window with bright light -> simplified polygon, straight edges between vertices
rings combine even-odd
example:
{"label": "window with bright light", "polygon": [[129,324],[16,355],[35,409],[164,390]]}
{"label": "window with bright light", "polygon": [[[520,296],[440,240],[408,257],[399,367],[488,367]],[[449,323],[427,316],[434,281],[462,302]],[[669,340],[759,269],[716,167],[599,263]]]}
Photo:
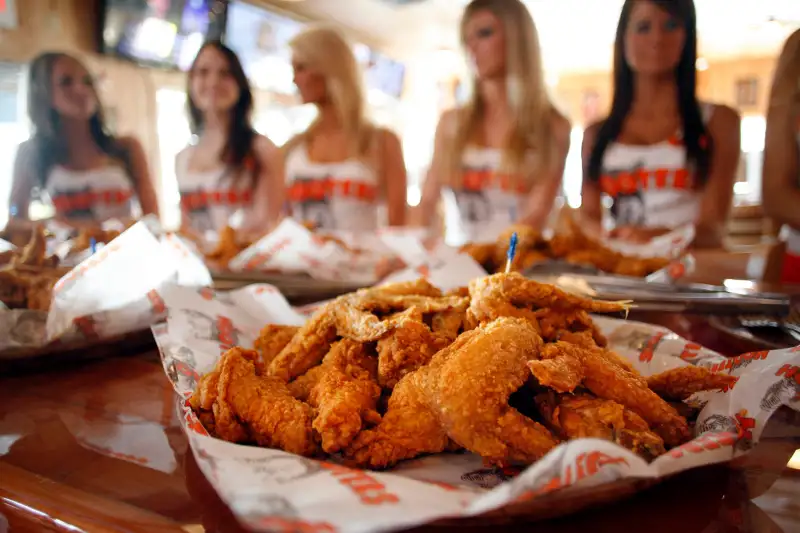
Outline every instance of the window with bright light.
{"label": "window with bright light", "polygon": [[0,226],[5,225],[8,217],[8,202],[11,189],[13,168],[14,161],[19,144],[29,137],[29,126],[24,107],[23,68],[20,64],[0,63],[0,138],[3,142],[0,142]]}
{"label": "window with bright light", "polygon": [[161,169],[161,189],[160,193],[161,207],[161,216],[164,227],[172,229],[179,227],[181,218],[180,205],[180,196],[175,169],[176,155],[191,142],[190,128],[186,111],[186,95],[184,91],[173,89],[161,89],[156,92],[157,108],[157,127],[159,142]]}

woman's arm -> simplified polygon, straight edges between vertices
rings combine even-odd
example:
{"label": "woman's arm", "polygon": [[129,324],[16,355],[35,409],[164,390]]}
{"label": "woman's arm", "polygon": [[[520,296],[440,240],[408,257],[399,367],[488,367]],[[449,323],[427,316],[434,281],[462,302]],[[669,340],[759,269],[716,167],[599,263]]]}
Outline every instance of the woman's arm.
{"label": "woman's arm", "polygon": [[382,129],[377,131],[379,136],[378,143],[380,151],[379,155],[381,159],[379,167],[382,173],[381,179],[386,193],[387,213],[389,226],[404,226],[406,222],[407,188],[407,174],[400,141],[396,134],[388,130]]}
{"label": "woman's arm", "polygon": [[129,159],[130,169],[141,208],[144,215],[153,214],[159,217],[159,209],[157,196],[145,153],[139,141],[133,137],[124,137],[119,140],[122,147],[127,151]]}
{"label": "woman's arm", "polygon": [[545,175],[536,180],[528,195],[523,215],[520,219],[521,223],[528,225],[538,230],[544,229],[556,198],[561,189],[562,182],[566,159],[569,150],[571,127],[569,121],[559,114],[553,114],[551,131],[555,141],[555,151],[549,169]]}
{"label": "woman's arm", "polygon": [[800,152],[796,138],[797,133],[793,127],[793,117],[800,115],[800,110],[794,109],[787,101],[784,105],[771,105],[767,117],[762,184],[762,201],[765,214],[781,223],[786,224],[800,231],[800,170],[798,163]]}
{"label": "woman's arm", "polygon": [[248,219],[245,223],[245,230],[262,235],[274,228],[283,216],[283,207],[285,195],[283,164],[283,156],[280,149],[273,142],[263,135],[257,135],[254,141],[254,153],[258,163],[257,168],[259,169],[254,192],[253,202]]}
{"label": "woman's arm", "polygon": [[695,247],[704,248],[712,248],[721,247],[726,230],[726,224],[732,205],[735,175],[740,159],[740,119],[738,113],[730,107],[720,105],[716,107],[708,125],[708,131],[712,141],[712,153],[709,178],[704,188],[700,206],[700,211],[696,225]]}
{"label": "woman's arm", "polygon": [[14,208],[17,213],[14,214],[15,218],[28,219],[28,208],[31,198],[31,194],[35,181],[32,165],[33,151],[33,146],[31,141],[25,141],[19,145],[15,158],[13,167],[11,193],[9,200],[9,208]]}
{"label": "woman's arm", "polygon": [[582,164],[583,168],[582,193],[580,212],[580,216],[582,227],[587,234],[598,239],[602,234],[602,208],[601,189],[598,181],[591,179],[588,173],[589,160],[596,140],[597,133],[602,123],[598,122],[589,126],[584,132],[582,143]]}
{"label": "woman's arm", "polygon": [[441,188],[446,170],[446,161],[448,146],[448,141],[455,129],[457,117],[457,110],[451,109],[443,113],[437,125],[434,140],[434,149],[431,164],[426,175],[423,185],[420,204],[416,210],[420,213],[419,221],[423,227],[433,227],[437,222],[437,208],[441,193]]}

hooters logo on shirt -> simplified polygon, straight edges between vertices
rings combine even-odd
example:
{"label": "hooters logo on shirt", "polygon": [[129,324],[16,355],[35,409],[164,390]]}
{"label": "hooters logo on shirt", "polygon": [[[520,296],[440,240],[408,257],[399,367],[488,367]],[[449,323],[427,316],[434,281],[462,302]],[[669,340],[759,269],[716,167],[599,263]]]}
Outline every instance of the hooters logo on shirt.
{"label": "hooters logo on shirt", "polygon": [[288,189],[287,196],[290,201],[300,203],[312,201],[322,201],[326,199],[335,197],[350,198],[366,201],[374,201],[377,196],[377,188],[371,184],[349,179],[337,179],[330,176],[318,179],[297,178]]}
{"label": "hooters logo on shirt", "polygon": [[248,190],[218,189],[220,190],[205,190],[181,193],[181,205],[185,210],[192,211],[203,209],[210,206],[237,206],[250,204],[252,201],[252,191]]}
{"label": "hooters logo on shirt", "polygon": [[470,191],[480,191],[489,188],[498,188],[507,192],[515,192],[519,194],[525,193],[525,186],[516,179],[511,174],[498,173],[486,168],[466,168],[463,173],[463,189]]}
{"label": "hooters logo on shirt", "polygon": [[77,211],[86,211],[97,205],[102,205],[109,206],[125,204],[131,200],[133,196],[132,190],[128,189],[112,189],[98,190],[84,189],[77,191],[57,191],[52,194],[52,200],[54,207],[58,213],[62,214]]}
{"label": "hooters logo on shirt", "polygon": [[600,187],[604,193],[613,198],[622,195],[633,195],[640,191],[647,190],[662,190],[669,189],[692,190],[694,186],[692,176],[686,168],[671,169],[663,168],[653,169],[638,168],[628,171],[609,172],[600,176]]}

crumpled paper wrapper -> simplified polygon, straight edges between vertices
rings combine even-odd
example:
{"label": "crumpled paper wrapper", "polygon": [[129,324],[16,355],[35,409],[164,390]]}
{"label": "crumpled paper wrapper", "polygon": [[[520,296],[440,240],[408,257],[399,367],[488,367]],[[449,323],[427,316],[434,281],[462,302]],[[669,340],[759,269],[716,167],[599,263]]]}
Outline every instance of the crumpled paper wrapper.
{"label": "crumpled paper wrapper", "polygon": [[235,345],[251,346],[259,330],[265,323],[298,324],[303,320],[272,286],[258,285],[227,293],[173,287],[162,293],[169,312],[167,322],[153,328],[166,373],[180,396],[185,430],[198,465],[241,524],[255,531],[327,531],[358,533],[398,530],[443,518],[475,516],[513,504],[522,505],[548,493],[597,486],[625,478],[655,479],[698,466],[729,461],[755,446],[769,417],[783,404],[800,410],[800,348],[752,353],[730,359],[685,340],[661,327],[609,318],[595,319],[613,348],[646,376],[679,366],[695,364],[737,376],[739,380],[729,391],[698,394],[687,401],[703,406],[697,421],[694,440],[648,463],[636,455],[606,440],[584,439],[565,442],[522,472],[484,468],[479,457],[471,454],[440,454],[405,462],[388,472],[361,471],[337,464],[335,460],[321,461],[296,456],[282,451],[228,443],[209,436],[186,403],[200,376],[213,369],[221,353]]}
{"label": "crumpled paper wrapper", "polygon": [[22,348],[38,348],[55,341],[94,340],[145,329],[165,316],[164,304],[158,291],[168,285],[207,286],[211,284],[211,277],[203,262],[175,235],[166,235],[158,239],[150,231],[145,222],[139,222],[94,254],[84,260],[57,282],[49,312],[25,310],[0,310],[0,358],[3,351]]}
{"label": "crumpled paper wrapper", "polygon": [[392,254],[374,235],[366,234],[360,235],[330,234],[341,239],[352,249],[347,249],[336,242],[327,240],[311,231],[292,219],[284,219],[276,229],[243,251],[230,261],[228,266],[233,271],[278,271],[286,273],[306,273],[315,279],[359,283],[365,286],[375,283],[381,277],[381,267]]}
{"label": "crumpled paper wrapper", "polygon": [[610,239],[605,240],[604,244],[610,248],[626,255],[637,257],[661,257],[674,258],[684,253],[688,248],[694,239],[696,232],[693,224],[686,224],[679,227],[646,243],[640,244],[632,243],[620,240]]}

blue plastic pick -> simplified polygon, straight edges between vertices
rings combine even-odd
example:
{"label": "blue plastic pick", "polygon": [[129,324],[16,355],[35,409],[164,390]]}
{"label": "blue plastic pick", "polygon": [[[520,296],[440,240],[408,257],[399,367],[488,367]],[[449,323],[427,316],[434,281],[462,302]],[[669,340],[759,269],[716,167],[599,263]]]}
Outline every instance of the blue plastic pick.
{"label": "blue plastic pick", "polygon": [[515,257],[518,238],[517,232],[514,232],[510,238],[509,247],[507,253],[507,262],[505,270],[506,273],[510,273],[511,269],[514,257]]}
{"label": "blue plastic pick", "polygon": [[94,254],[96,252],[97,246],[97,242],[95,238],[91,238],[90,241],[90,249],[92,254]]}

